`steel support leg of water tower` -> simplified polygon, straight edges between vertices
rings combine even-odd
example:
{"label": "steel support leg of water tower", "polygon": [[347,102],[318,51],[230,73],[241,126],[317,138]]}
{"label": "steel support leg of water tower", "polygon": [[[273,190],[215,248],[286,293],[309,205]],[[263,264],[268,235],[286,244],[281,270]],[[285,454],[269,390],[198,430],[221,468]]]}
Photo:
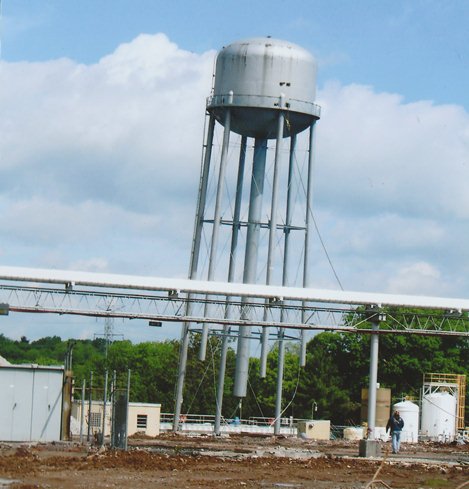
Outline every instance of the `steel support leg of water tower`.
{"label": "steel support leg of water tower", "polygon": [[[189,274],[190,279],[197,279],[198,264],[200,252],[200,246],[204,219],[211,160],[215,122],[214,116],[210,115],[205,149],[203,157],[199,187],[198,197],[194,227],[194,235],[192,244]],[[173,425],[173,431],[177,432],[179,428],[179,422],[181,411],[186,370],[187,366],[187,359],[189,343],[189,323],[183,323],[181,335],[179,357],[178,374],[175,397],[175,403]],[[192,308],[192,302],[189,300],[186,307],[186,315],[189,316]]]}
{"label": "steel support leg of water tower", "polygon": [[288,171],[287,190],[287,194],[286,211],[284,231],[284,253],[283,260],[282,283],[283,286],[289,286],[290,285],[290,274],[289,276],[291,257],[290,242],[292,219],[294,204],[293,180],[295,161],[296,143],[297,139],[296,135],[292,135],[290,142],[289,167]]}
{"label": "steel support leg of water tower", "polygon": [[210,172],[211,159],[215,125],[215,119],[213,115],[210,115],[204,154],[203,153],[203,158],[199,185],[198,196],[194,226],[194,233],[192,245],[189,272],[189,279],[196,279],[197,275],[201,240],[203,224],[205,216],[205,212],[208,184]]}
{"label": "steel support leg of water tower", "polygon": [[[290,285],[289,275],[291,254],[290,245],[290,237],[293,209],[293,193],[292,189],[295,160],[296,140],[296,135],[291,135],[290,146],[289,165],[287,187],[287,202],[284,233],[285,233],[284,244],[283,270],[282,285],[286,286]],[[278,347],[277,378],[277,387],[275,413],[275,417],[274,434],[280,434],[281,420],[281,414],[283,391],[284,360],[285,354],[284,328],[280,328],[278,334]],[[282,308],[280,323],[284,322],[284,311]]]}
{"label": "steel support leg of water tower", "polygon": [[[228,156],[228,152],[230,136],[231,114],[230,109],[227,109],[225,114],[224,123],[224,131],[217,187],[212,234],[210,248],[209,260],[207,281],[214,281],[217,261],[217,255],[219,235],[221,224],[223,195],[224,195],[225,178]],[[199,360],[205,361],[209,328],[209,324],[204,324],[202,330],[202,334],[199,355]],[[209,315],[209,310],[210,306],[208,303],[205,308],[205,316]]]}
{"label": "steel support leg of water tower", "polygon": [[[312,173],[314,157],[314,122],[310,128],[309,149],[306,200],[306,219],[305,242],[304,267],[304,286],[309,283],[310,272],[308,264],[309,250],[309,238],[310,208],[312,197]],[[286,218],[283,275],[282,284],[285,286],[289,285],[289,279],[288,275],[289,265],[289,240],[292,210],[292,196],[291,187],[294,162],[294,155],[296,147],[296,136],[292,136],[290,152]],[[283,378],[285,353],[284,332],[283,328],[280,327],[278,337],[278,356],[277,379],[277,388],[275,412],[275,417],[274,434],[280,434],[281,422],[281,414],[283,390]],[[303,355],[300,354],[299,364],[304,366]],[[304,336],[302,336],[302,352],[304,349]],[[283,313],[281,320],[283,322]]]}
{"label": "steel support leg of water tower", "polygon": [[[238,169],[235,203],[233,215],[232,232],[228,276],[228,282],[233,282],[235,277],[235,270],[240,223],[240,219],[245,162],[247,142],[247,136],[241,137],[241,144]],[[218,375],[217,396],[215,420],[214,427],[214,433],[219,436],[221,429],[221,423],[226,363],[228,349],[229,331],[229,326],[225,325],[223,329],[223,335],[220,359],[220,365]],[[227,303],[225,315],[226,319],[230,317],[230,297],[227,297]]]}
{"label": "steel support leg of water tower", "polygon": [[[309,134],[309,144],[308,161],[307,176],[306,197],[305,230],[304,250],[303,269],[303,287],[307,288],[311,287],[311,271],[310,262],[311,248],[312,222],[313,173],[313,171],[315,152],[315,121],[313,121],[310,127]],[[302,367],[305,363],[306,337],[303,333],[301,339],[302,340],[300,360]],[[302,311],[302,322],[306,324],[307,318],[307,314],[305,310]]]}
{"label": "steel support leg of water tower", "polygon": [[[276,240],[278,214],[277,210],[278,206],[278,193],[279,179],[278,177],[282,153],[284,125],[284,115],[281,110],[278,115],[274,165],[273,173],[269,231],[268,250],[266,269],[266,285],[272,285],[274,262],[274,255]],[[268,350],[268,338],[269,332],[268,328],[263,328],[261,338],[260,378],[266,378],[266,369]],[[266,308],[264,314],[264,320],[267,319],[269,301],[266,299]],[[283,107],[283,96],[280,99],[280,107]]]}
{"label": "steel support leg of water tower", "polygon": [[[269,235],[269,239],[266,280],[266,285],[271,285],[273,278],[274,254],[276,242],[276,238],[278,215],[277,209],[278,205],[278,175],[281,162],[284,127],[284,113],[279,111],[278,120],[274,168],[272,190],[271,213]],[[284,361],[284,351],[283,330],[280,328],[278,339],[279,354],[278,361],[277,384],[277,389],[274,434],[280,434],[280,419],[282,403],[282,392]],[[264,327],[263,334],[263,346],[268,344],[268,329]],[[267,356],[267,352],[264,347],[264,365],[266,365]],[[280,107],[283,107],[283,96],[280,99]]]}

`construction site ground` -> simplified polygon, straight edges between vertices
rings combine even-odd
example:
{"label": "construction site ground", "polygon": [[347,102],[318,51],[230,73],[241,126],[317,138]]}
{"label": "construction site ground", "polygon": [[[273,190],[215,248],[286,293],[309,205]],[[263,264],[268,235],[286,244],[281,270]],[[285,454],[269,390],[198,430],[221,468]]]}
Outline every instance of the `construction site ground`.
{"label": "construction site ground", "polygon": [[14,489],[51,488],[147,488],[164,487],[169,489],[222,488],[306,488],[310,489],[407,488],[469,488],[469,445],[428,443],[403,445],[400,454],[389,454],[389,443],[382,444],[382,457],[374,459],[358,458],[358,442],[332,441],[322,442],[289,437],[265,437],[242,435],[223,437],[164,434],[156,438],[132,438],[126,451],[83,445],[75,442],[50,444],[20,444],[4,443],[0,445],[0,486]]}

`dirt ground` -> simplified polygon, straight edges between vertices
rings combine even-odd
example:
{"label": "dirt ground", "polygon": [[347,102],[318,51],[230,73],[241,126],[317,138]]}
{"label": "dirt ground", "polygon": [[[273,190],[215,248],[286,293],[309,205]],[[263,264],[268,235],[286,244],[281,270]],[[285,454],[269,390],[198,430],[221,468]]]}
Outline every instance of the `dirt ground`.
{"label": "dirt ground", "polygon": [[[389,446],[383,445],[383,457],[379,459],[358,458],[358,442],[317,442],[295,438],[239,436],[216,438],[209,436],[183,436],[169,434],[153,439],[131,439],[128,452],[106,450],[82,446],[76,443],[22,445],[4,444],[0,446],[0,486],[14,489],[51,488],[113,488],[118,487],[147,488],[164,487],[169,489],[222,488],[296,488],[355,489],[368,487],[379,488],[469,488],[469,445],[452,445],[424,444],[404,446],[399,455],[389,455]],[[374,477],[376,482],[370,485]]]}

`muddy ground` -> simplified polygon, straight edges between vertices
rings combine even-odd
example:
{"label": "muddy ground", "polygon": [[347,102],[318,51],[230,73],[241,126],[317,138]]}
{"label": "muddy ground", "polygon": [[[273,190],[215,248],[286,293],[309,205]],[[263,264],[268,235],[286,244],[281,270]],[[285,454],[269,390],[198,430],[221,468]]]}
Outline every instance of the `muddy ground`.
{"label": "muddy ground", "polygon": [[[383,488],[469,488],[469,445],[440,445],[431,443],[405,446],[399,455],[390,455],[388,445],[383,445],[383,457],[377,460],[358,458],[358,442],[317,442],[294,438],[239,436],[220,438],[205,436],[190,437],[167,434],[154,439],[131,439],[128,452],[105,450],[73,444],[0,445],[0,486],[14,489],[49,488],[147,488],[164,487],[169,489],[222,488],[296,488],[355,489],[368,487]],[[374,479],[384,481],[368,485]]]}

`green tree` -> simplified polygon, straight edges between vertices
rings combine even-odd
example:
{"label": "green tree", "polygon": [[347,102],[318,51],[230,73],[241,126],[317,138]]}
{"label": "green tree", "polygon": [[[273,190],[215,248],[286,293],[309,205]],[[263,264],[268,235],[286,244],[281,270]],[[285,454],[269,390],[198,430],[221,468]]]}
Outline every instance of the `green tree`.
{"label": "green tree", "polygon": [[[313,400],[318,403],[320,417],[329,418],[336,424],[359,423],[361,388],[368,386],[370,339],[368,334],[352,333],[322,333],[315,336],[308,344],[307,353],[306,377],[299,390],[298,396],[303,407],[311,404]],[[469,339],[465,337],[449,336],[430,336],[389,333],[380,335],[378,379],[382,386],[390,388],[394,399],[398,400],[403,395],[417,396],[422,385],[423,374],[431,372],[458,373],[469,374],[469,365],[468,361]],[[406,309],[394,309],[391,316],[403,322],[403,315],[424,311],[410,311]],[[385,322],[379,326],[384,330],[389,329],[389,324]],[[442,317],[444,312],[436,312],[436,316]],[[369,328],[369,324],[364,324],[359,327]],[[448,328],[456,325],[447,323]]]}

